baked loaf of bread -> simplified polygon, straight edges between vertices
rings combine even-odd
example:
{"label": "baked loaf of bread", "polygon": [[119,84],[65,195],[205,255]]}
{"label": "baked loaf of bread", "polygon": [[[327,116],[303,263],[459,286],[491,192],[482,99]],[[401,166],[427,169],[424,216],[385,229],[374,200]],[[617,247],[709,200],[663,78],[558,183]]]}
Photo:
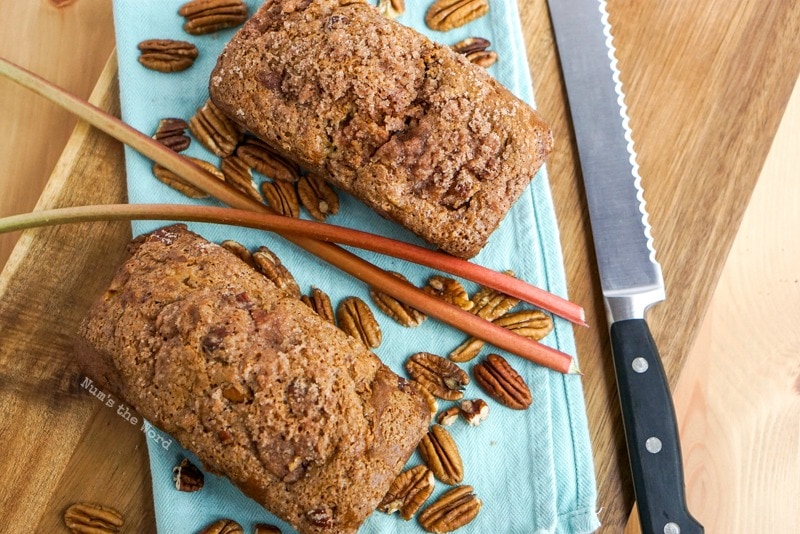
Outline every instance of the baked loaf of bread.
{"label": "baked loaf of bread", "polygon": [[81,326],[77,354],[87,366],[87,375],[135,407],[148,420],[171,435],[200,458],[207,470],[227,476],[245,493],[303,533],[354,532],[372,512],[428,428],[430,413],[417,391],[357,341],[317,315],[301,301],[288,295],[233,254],[178,225],[159,230],[133,243],[131,254]]}
{"label": "baked loaf of bread", "polygon": [[382,215],[401,224],[446,252],[467,258],[477,254],[544,161],[552,146],[551,131],[536,112],[509,92],[485,71],[445,46],[437,44],[412,29],[384,17],[370,4],[348,0],[286,0],[266,2],[230,41],[219,58],[210,80],[210,95],[215,105],[282,155],[358,198]]}

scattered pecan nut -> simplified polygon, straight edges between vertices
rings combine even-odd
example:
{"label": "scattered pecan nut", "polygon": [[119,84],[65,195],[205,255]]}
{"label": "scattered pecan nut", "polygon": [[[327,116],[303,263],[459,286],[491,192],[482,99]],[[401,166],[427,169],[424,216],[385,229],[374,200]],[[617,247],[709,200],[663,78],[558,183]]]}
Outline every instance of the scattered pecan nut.
{"label": "scattered pecan nut", "polygon": [[472,337],[470,337],[460,345],[450,352],[449,357],[451,361],[462,363],[469,361],[476,357],[484,346],[485,342],[479,339]]}
{"label": "scattered pecan nut", "polygon": [[184,131],[188,128],[188,124],[185,120],[178,118],[165,118],[160,120],[153,138],[168,148],[176,152],[180,152],[190,147],[191,139]]}
{"label": "scattered pecan nut", "polygon": [[230,519],[220,519],[206,526],[199,534],[243,534],[244,531],[241,525]]}
{"label": "scattered pecan nut", "polygon": [[497,52],[487,50],[491,43],[487,39],[476,37],[469,37],[451,46],[454,51],[465,56],[469,61],[482,67],[487,68],[496,62],[498,58]]}
{"label": "scattered pecan nut", "polygon": [[483,503],[474,493],[474,489],[466,484],[451,489],[445,493],[436,501],[425,509],[418,517],[419,524],[425,531],[433,533],[443,533],[450,532],[464,526],[473,520],[478,514]]}
{"label": "scattered pecan nut", "polygon": [[321,317],[327,321],[335,325],[335,317],[330,297],[322,290],[313,286],[311,295],[303,295],[300,299]]}
{"label": "scattered pecan nut", "polygon": [[406,369],[410,376],[424,387],[433,395],[441,399],[450,400],[458,400],[463,398],[463,390],[470,381],[469,375],[452,362],[435,354],[425,352],[420,352],[411,356],[406,363]]}
{"label": "scattered pecan nut", "polygon": [[458,406],[453,406],[445,410],[444,410],[438,414],[436,419],[437,423],[443,426],[451,426],[455,423],[459,416],[460,410]]}
{"label": "scattered pecan nut", "polygon": [[341,301],[337,309],[337,318],[339,327],[349,335],[359,340],[369,348],[376,348],[380,345],[382,337],[381,329],[370,308],[364,301],[357,297],[352,296]]}
{"label": "scattered pecan nut", "polygon": [[476,381],[487,394],[502,404],[510,408],[519,410],[526,409],[532,402],[531,392],[524,380],[511,366],[504,358],[496,354],[489,354],[486,359],[473,367],[473,375]]}
{"label": "scattered pecan nut", "polygon": [[379,12],[385,17],[391,19],[395,19],[404,14],[405,12],[405,0],[380,0],[377,7]]}
{"label": "scattered pecan nut", "polygon": [[458,409],[461,415],[467,422],[471,426],[479,426],[483,421],[487,419],[489,412],[489,405],[482,399],[476,399],[472,400],[462,400]]}
{"label": "scattered pecan nut", "polygon": [[210,100],[206,100],[202,107],[198,109],[194,116],[189,121],[189,129],[194,136],[203,146],[216,155],[223,158],[229,156],[233,153],[243,136],[241,128],[229,118]]}
{"label": "scattered pecan nut", "polygon": [[471,299],[463,286],[458,280],[440,275],[434,275],[429,278],[427,285],[423,287],[423,291],[431,295],[446,301],[457,306],[466,311],[472,310],[475,305]]}
{"label": "scattered pecan nut", "polygon": [[431,419],[435,416],[438,410],[438,402],[435,396],[434,396],[421,384],[417,381],[412,379],[410,382],[415,387],[418,392],[423,398],[430,411]]}
{"label": "scattered pecan nut", "polygon": [[[414,327],[418,326],[427,319],[427,315],[385,293],[379,291],[370,287],[370,296],[377,307],[396,322],[405,327]],[[409,282],[406,277],[399,273],[390,271],[390,274],[406,282]]]}
{"label": "scattered pecan nut", "polygon": [[222,159],[220,167],[224,176],[225,182],[229,184],[239,191],[256,201],[263,202],[262,198],[255,183],[250,168],[237,156],[233,155]]}
{"label": "scattered pecan nut", "polygon": [[236,154],[252,168],[267,177],[275,180],[287,182],[297,182],[300,178],[300,167],[294,163],[279,155],[263,141],[253,137],[248,137],[236,150]]}
{"label": "scattered pecan nut", "polygon": [[156,71],[166,73],[183,71],[192,66],[199,53],[195,45],[188,42],[169,39],[152,39],[143,41],[137,45],[141,55],[137,59],[144,67]]}
{"label": "scattered pecan nut", "polygon": [[[480,317],[490,321],[494,320],[508,312],[519,303],[519,299],[501,293],[491,288],[483,287],[472,297],[475,307],[470,311]],[[505,271],[505,274],[513,275],[512,271]]]}
{"label": "scattered pecan nut", "polygon": [[248,16],[247,5],[241,0],[191,0],[180,7],[178,13],[186,19],[183,27],[186,32],[193,35],[202,35],[237,26],[245,22]]}
{"label": "scattered pecan nut", "polygon": [[281,215],[295,218],[299,218],[300,212],[300,204],[294,184],[282,181],[266,181],[261,184],[260,189],[261,193],[266,201],[267,205]]}
{"label": "scattered pecan nut", "polygon": [[[170,170],[155,162],[152,169],[153,174],[158,180],[172,188],[191,198],[207,198],[209,195],[188,182]],[[212,164],[203,160],[187,156],[184,156],[203,169],[218,179],[224,182],[224,177],[221,171]]]}
{"label": "scattered pecan nut", "polygon": [[515,332],[520,335],[537,341],[542,339],[553,330],[553,321],[550,316],[539,310],[534,310],[528,309],[507,313],[493,321],[496,324]]}
{"label": "scattered pecan nut", "polygon": [[265,246],[261,246],[252,254],[252,258],[257,270],[278,287],[282,289],[292,296],[299,299],[302,294],[298,284],[291,273],[282,263],[278,256]]}
{"label": "scattered pecan nut", "polygon": [[423,437],[418,446],[418,451],[423,461],[431,470],[438,480],[451,485],[460,483],[463,479],[464,471],[462,460],[455,442],[449,432],[442,426],[437,424],[430,427],[428,433]]}
{"label": "scattered pecan nut", "polygon": [[333,188],[329,185],[323,179],[313,175],[305,175],[298,180],[297,184],[298,194],[302,204],[313,218],[320,221],[324,221],[328,215],[334,215],[338,213],[339,209],[339,199],[337,194]]}
{"label": "scattered pecan nut", "polygon": [[80,534],[85,533],[99,534],[108,533],[115,533],[119,532],[124,523],[123,517],[119,512],[112,508],[92,503],[74,503],[65,510],[63,517],[65,523],[67,527],[71,532]]}
{"label": "scattered pecan nut", "polygon": [[434,476],[431,470],[424,465],[417,465],[399,474],[392,483],[377,508],[381,512],[391,514],[399,511],[401,517],[405,520],[409,520],[419,509],[430,496],[433,491],[435,484]]}
{"label": "scattered pecan nut", "polygon": [[256,524],[254,528],[254,534],[281,534],[280,528],[274,525],[270,524]]}
{"label": "scattered pecan nut", "polygon": [[181,463],[173,468],[173,479],[177,490],[185,492],[194,492],[203,488],[204,482],[204,473],[187,459],[184,458]]}
{"label": "scattered pecan nut", "polygon": [[425,21],[429,28],[438,31],[448,31],[462,26],[487,14],[489,10],[489,5],[488,0],[436,0],[429,8],[425,16]]}
{"label": "scattered pecan nut", "polygon": [[221,246],[238,257],[247,264],[255,269],[255,264],[252,257],[252,253],[245,246],[238,242],[233,240],[226,240],[220,243]]}

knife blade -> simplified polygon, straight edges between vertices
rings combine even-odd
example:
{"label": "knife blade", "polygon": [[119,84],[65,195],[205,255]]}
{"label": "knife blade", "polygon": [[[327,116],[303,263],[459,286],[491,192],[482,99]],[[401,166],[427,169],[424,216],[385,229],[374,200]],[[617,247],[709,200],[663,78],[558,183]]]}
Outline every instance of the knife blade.
{"label": "knife blade", "polygon": [[605,0],[548,0],[549,8],[569,104],[586,194],[601,285],[607,315],[625,436],[642,531],[646,534],[679,534],[702,533],[704,528],[689,513],[686,503],[680,445],[672,397],[658,351],[645,318],[647,308],[665,299],[665,288],[661,268],[656,259],[615,54]]}

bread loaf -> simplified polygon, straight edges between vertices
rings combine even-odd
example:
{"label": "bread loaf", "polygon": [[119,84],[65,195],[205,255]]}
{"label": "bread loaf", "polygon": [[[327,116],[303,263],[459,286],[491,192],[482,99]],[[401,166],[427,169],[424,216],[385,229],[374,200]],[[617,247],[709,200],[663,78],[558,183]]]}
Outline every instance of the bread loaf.
{"label": "bread loaf", "polygon": [[230,41],[219,58],[210,78],[210,97],[219,108],[282,155],[358,198],[382,215],[401,224],[444,251],[467,259],[477,254],[544,161],[552,146],[551,132],[536,111],[510,93],[485,71],[451,50],[394,21],[384,18],[368,3],[341,0],[287,0],[266,2]]}
{"label": "bread loaf", "polygon": [[132,244],[131,254],[82,324],[77,352],[90,378],[136,408],[139,413],[196,454],[208,471],[225,475],[245,493],[303,533],[352,532],[369,516],[428,428],[430,413],[414,387],[382,364],[374,354],[226,250],[176,224],[148,235]]}

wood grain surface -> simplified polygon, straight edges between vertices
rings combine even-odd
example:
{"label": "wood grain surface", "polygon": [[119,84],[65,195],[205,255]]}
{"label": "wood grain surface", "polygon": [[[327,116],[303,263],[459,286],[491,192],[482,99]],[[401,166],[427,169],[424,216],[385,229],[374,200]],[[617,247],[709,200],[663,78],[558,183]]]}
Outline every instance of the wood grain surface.
{"label": "wood grain surface", "polygon": [[[666,274],[669,301],[656,307],[649,318],[673,385],[693,343],[800,68],[800,12],[793,2],[738,2],[736,6],[712,0],[647,3],[611,0],[609,6],[659,258]],[[10,531],[57,531],[64,505],[75,500],[97,500],[123,510],[133,532],[154,531],[144,437],[137,429],[79,388],[80,372],[70,362],[71,337],[80,318],[119,260],[130,232],[125,224],[100,224],[25,232],[0,278],[0,438],[9,452],[0,459],[0,472],[6,483],[0,491],[0,507]],[[603,313],[570,126],[545,1],[519,3],[539,108],[550,122],[559,145],[549,164],[572,298],[586,307],[593,328],[577,331],[595,459],[604,532],[622,532],[632,500]],[[746,481],[757,474],[767,487],[786,474],[759,452],[768,436],[780,441],[779,427],[797,419],[757,420],[766,410],[751,409],[745,421],[716,398],[727,370],[723,359],[699,359],[690,397],[705,399],[682,407],[690,501],[699,518],[719,519],[720,532],[735,532],[738,524],[751,525],[770,503],[766,495],[755,506],[745,498]],[[14,14],[0,23],[2,39],[17,27],[33,27],[57,13],[63,43],[89,29],[99,42],[65,51],[46,44],[50,36],[29,33],[15,41],[0,40],[0,55],[14,59],[15,49],[25,49],[44,76],[69,56],[83,64],[102,64],[113,46],[109,2],[92,1],[17,3],[0,1],[4,14]],[[121,146],[81,124],[73,134],[40,201],[39,207],[124,199]],[[15,193],[24,188],[35,191],[37,170],[18,171],[26,158],[42,158],[42,138],[50,150],[58,133],[70,129],[64,120],[31,122],[24,119],[13,122],[14,134],[2,145],[7,154],[22,158],[0,174],[6,213],[30,209]],[[755,386],[760,367],[752,364],[737,371],[741,398],[774,390],[772,381]],[[0,81],[0,107],[11,101],[16,114],[43,104]],[[95,98],[113,110],[117,103],[113,63],[98,83]],[[794,381],[798,373],[789,342],[772,357]],[[711,472],[717,485],[732,489],[735,501],[720,504],[718,488],[706,487]],[[725,478],[726,464],[707,463],[745,461],[749,471]],[[787,461],[797,460],[797,438],[779,450]],[[741,328],[724,331],[726,351],[740,348],[734,337]],[[788,406],[793,397],[776,395],[772,408]],[[726,455],[709,454],[722,444],[736,443]],[[80,79],[90,75],[73,68],[68,77]]]}

